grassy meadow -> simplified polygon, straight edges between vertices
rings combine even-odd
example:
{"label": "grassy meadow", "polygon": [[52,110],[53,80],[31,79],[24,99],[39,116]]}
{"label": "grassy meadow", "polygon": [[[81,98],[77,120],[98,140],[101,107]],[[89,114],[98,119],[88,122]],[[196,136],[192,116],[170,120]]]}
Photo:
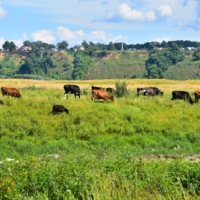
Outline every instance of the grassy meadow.
{"label": "grassy meadow", "polygon": [[[10,97],[1,97],[5,105],[0,105],[0,199],[42,199],[85,199],[106,200],[117,199],[200,199],[200,165],[199,161],[200,147],[200,113],[200,102],[192,105],[181,100],[171,101],[171,91],[176,90],[184,90],[189,92],[194,100],[193,92],[200,88],[200,81],[196,80],[181,81],[159,80],[119,80],[126,82],[129,93],[126,97],[116,98],[114,102],[104,102],[100,100],[96,102],[91,101],[91,93],[90,89],[92,85],[104,87],[115,87],[116,80],[53,81],[13,79],[0,79],[0,86],[18,88],[22,96],[21,100]],[[150,97],[144,96],[136,97],[136,87],[153,86],[160,88],[165,94],[161,97]],[[63,84],[76,84],[80,86],[82,93],[80,99],[75,99],[73,94],[68,94],[69,98],[65,100]],[[69,115],[63,113],[56,115],[51,114],[53,104],[63,104],[69,111]]]}

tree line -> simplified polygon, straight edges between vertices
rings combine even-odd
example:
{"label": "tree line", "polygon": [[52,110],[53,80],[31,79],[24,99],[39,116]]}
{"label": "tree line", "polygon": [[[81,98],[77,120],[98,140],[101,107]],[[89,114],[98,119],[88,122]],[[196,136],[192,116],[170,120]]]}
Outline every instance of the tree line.
{"label": "tree line", "polygon": [[[28,56],[24,59],[24,63],[21,64],[17,72],[9,73],[8,75],[24,74],[44,76],[45,77],[50,76],[51,78],[62,79],[60,73],[56,72],[50,75],[49,70],[57,67],[53,60],[51,56],[54,49],[66,51],[72,54],[74,58],[72,67],[73,69],[71,76],[71,79],[84,79],[85,76],[94,64],[94,57],[103,57],[109,54],[110,51],[122,50],[144,50],[144,49],[148,51],[148,58],[146,61],[146,71],[144,74],[144,78],[163,78],[163,73],[167,70],[169,66],[174,65],[178,62],[184,61],[185,57],[181,50],[182,48],[193,47],[197,48],[200,46],[200,42],[178,40],[176,41],[172,41],[166,42],[164,41],[160,43],[156,42],[149,42],[142,44],[138,44],[114,43],[110,42],[109,44],[96,43],[83,41],[81,45],[85,49],[80,51],[76,51],[72,48],[68,49],[68,45],[67,41],[63,41],[56,44],[57,45],[45,43],[41,41],[34,42],[26,41],[23,42],[23,45],[27,47],[31,47],[31,50],[28,51]],[[13,41],[6,41],[2,46],[5,51],[16,51],[16,46]],[[200,60],[200,51],[198,50],[193,53],[193,60],[196,61]],[[0,64],[0,75],[5,75],[6,71],[4,67],[5,62]],[[68,68],[69,70],[70,65],[67,61],[63,66],[67,72]],[[160,51],[159,48],[164,48]]]}
{"label": "tree line", "polygon": [[[110,42],[108,44],[100,43],[96,43],[83,41],[81,44],[84,48],[84,49],[97,50],[110,50],[108,51],[117,50],[128,50],[142,50],[146,49],[147,50],[151,50],[155,48],[167,48],[172,46],[172,44],[175,44],[180,48],[194,47],[195,48],[200,47],[200,42],[195,41],[183,40],[177,40],[175,41],[171,41],[165,42],[167,41],[162,41],[161,43],[157,42],[148,42],[141,44],[140,43],[134,44],[128,44],[120,42],[116,43]],[[37,51],[42,48],[46,50],[58,49],[59,50],[73,50],[74,47],[68,48],[69,45],[67,41],[63,41],[56,44],[49,44],[41,41],[33,42],[28,41],[24,41],[23,44],[24,46],[28,46],[32,48],[31,52],[32,51]],[[18,48],[17,47],[13,41],[9,42],[10,41],[5,41],[5,42],[2,46],[4,51],[14,51]]]}

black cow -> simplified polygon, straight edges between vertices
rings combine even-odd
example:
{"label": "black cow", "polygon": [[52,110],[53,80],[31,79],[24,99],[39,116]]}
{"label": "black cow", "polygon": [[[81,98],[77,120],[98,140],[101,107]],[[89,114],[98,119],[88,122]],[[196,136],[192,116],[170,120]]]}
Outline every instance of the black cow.
{"label": "black cow", "polygon": [[154,96],[155,94],[154,90],[153,89],[149,87],[144,87],[146,88],[137,88],[137,96],[141,95],[140,94],[148,96]]}
{"label": "black cow", "polygon": [[143,88],[137,88],[137,96],[141,95],[139,94],[150,96],[161,95],[162,97],[163,93],[164,92],[159,91],[161,90],[156,87],[145,87]]}
{"label": "black cow", "polygon": [[183,100],[187,101],[191,104],[195,103],[194,102],[191,97],[189,93],[185,91],[172,91],[172,96],[171,100],[183,99]]}
{"label": "black cow", "polygon": [[105,90],[105,88],[100,87],[96,86],[92,86],[91,89],[92,90]]}
{"label": "black cow", "polygon": [[78,97],[79,95],[79,100],[80,98],[80,87],[76,85],[64,85],[64,89],[65,91],[64,96],[68,98],[68,95],[66,94],[71,93],[75,95],[75,99],[77,94]]}
{"label": "black cow", "polygon": [[156,87],[149,87],[152,88],[154,91],[156,96],[157,95],[161,95],[162,96],[164,92],[163,92],[159,89]]}
{"label": "black cow", "polygon": [[107,90],[106,91],[110,93],[113,93],[114,95],[115,91],[113,88],[109,87],[105,89]]}
{"label": "black cow", "polygon": [[53,105],[53,108],[51,113],[56,114],[63,112],[67,112],[65,113],[69,114],[69,112],[67,108],[66,108],[62,105]]}

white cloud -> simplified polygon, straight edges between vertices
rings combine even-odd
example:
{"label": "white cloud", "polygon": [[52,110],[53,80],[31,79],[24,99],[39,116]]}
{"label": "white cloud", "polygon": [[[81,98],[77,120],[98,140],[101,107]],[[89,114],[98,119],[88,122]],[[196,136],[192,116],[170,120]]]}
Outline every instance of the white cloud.
{"label": "white cloud", "polygon": [[16,46],[20,48],[23,44],[24,41],[28,40],[28,38],[26,32],[25,32],[23,33],[22,34],[22,38],[21,38],[17,40],[13,40],[13,42],[14,42]]}
{"label": "white cloud", "polygon": [[91,33],[85,33],[81,30],[73,31],[66,27],[60,26],[57,28],[56,34],[58,38],[58,40],[65,40],[72,45],[69,46],[71,46],[82,43],[84,40],[88,42],[92,41],[94,43],[109,43],[110,41],[114,42],[119,41],[126,41],[127,39],[126,37],[121,35],[113,36],[111,33],[99,30],[95,30],[90,32]]}
{"label": "white cloud", "polygon": [[1,3],[0,1],[0,18],[2,18],[6,16],[7,15],[7,11],[2,8]]}
{"label": "white cloud", "polygon": [[146,13],[146,17],[148,21],[155,21],[156,19],[155,13],[152,11],[150,11]]}
{"label": "white cloud", "polygon": [[170,6],[168,5],[161,5],[158,7],[158,11],[159,11],[161,16],[172,16],[173,12]]}
{"label": "white cloud", "polygon": [[153,10],[143,12],[139,11],[136,9],[132,9],[129,5],[125,4],[120,4],[118,8],[110,12],[103,17],[103,19],[111,21],[118,21],[122,20],[131,21],[152,21],[156,20],[156,16],[154,11],[151,11]]}
{"label": "white cloud", "polygon": [[48,43],[50,43],[54,42],[55,39],[53,35],[53,32],[49,30],[40,30],[36,31],[37,32],[31,34],[32,38],[36,41],[40,41]]}
{"label": "white cloud", "polygon": [[88,34],[86,39],[89,41],[94,41],[94,43],[100,42],[101,43],[109,43],[110,41],[113,42],[123,42],[121,41],[125,42],[127,41],[127,37],[125,36],[120,35],[114,36],[111,33],[103,31],[93,31],[89,34]]}
{"label": "white cloud", "polygon": [[118,10],[118,14],[124,19],[129,20],[144,20],[144,15],[140,12],[135,9],[131,9],[131,7],[129,7],[129,6],[125,4],[121,4]]}
{"label": "white cloud", "polygon": [[83,37],[84,35],[84,34],[82,30],[74,31],[74,32],[72,31],[68,28],[62,26],[58,26],[60,27],[57,27],[56,35],[57,35],[59,39],[64,40],[73,40],[79,37]]}
{"label": "white cloud", "polygon": [[113,36],[109,33],[104,32],[106,31],[99,31],[95,30],[97,31],[92,31],[89,35],[88,33],[87,39],[92,41],[95,40],[106,41],[107,39],[112,37]]}
{"label": "white cloud", "polygon": [[160,43],[164,41],[166,42],[170,41],[170,38],[168,37],[163,37],[159,38],[153,39],[153,42],[159,42]]}

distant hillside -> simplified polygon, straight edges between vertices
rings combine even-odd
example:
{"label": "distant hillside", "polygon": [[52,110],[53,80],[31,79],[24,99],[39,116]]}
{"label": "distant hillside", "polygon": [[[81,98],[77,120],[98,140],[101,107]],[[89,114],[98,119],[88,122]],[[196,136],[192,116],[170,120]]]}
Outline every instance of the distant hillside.
{"label": "distant hillside", "polygon": [[145,51],[115,51],[108,53],[110,54],[96,61],[93,67],[87,74],[85,78],[86,79],[113,79],[120,78],[118,79],[127,78],[142,78],[145,71],[145,61],[146,61],[148,57],[148,53]]}
{"label": "distant hillside", "polygon": [[[117,50],[119,51],[107,51],[107,54],[104,56],[96,56],[99,54],[97,53],[90,58],[93,62],[86,72],[83,79],[122,79],[124,78],[133,79],[135,78],[140,79],[144,78],[144,74],[146,70],[145,62],[147,61],[148,57],[148,51],[140,50],[123,51]],[[37,69],[34,75],[52,78],[57,79],[67,80],[73,79],[73,72],[75,68],[74,64],[75,54],[74,52],[57,52],[43,53],[50,57],[53,63],[53,67],[49,68],[46,73],[41,73],[41,71],[37,73]],[[169,67],[164,73],[164,79],[184,80],[191,79],[200,79],[200,61],[192,61],[192,53],[183,60],[183,61]],[[0,51],[0,78],[8,77],[12,77],[19,76],[21,67],[27,57],[26,55],[14,54],[6,54]]]}
{"label": "distant hillside", "polygon": [[164,77],[165,79],[180,80],[190,80],[200,79],[200,61],[192,61],[192,58],[190,57],[186,57],[185,60],[175,65],[170,66],[166,72],[164,73]]}

